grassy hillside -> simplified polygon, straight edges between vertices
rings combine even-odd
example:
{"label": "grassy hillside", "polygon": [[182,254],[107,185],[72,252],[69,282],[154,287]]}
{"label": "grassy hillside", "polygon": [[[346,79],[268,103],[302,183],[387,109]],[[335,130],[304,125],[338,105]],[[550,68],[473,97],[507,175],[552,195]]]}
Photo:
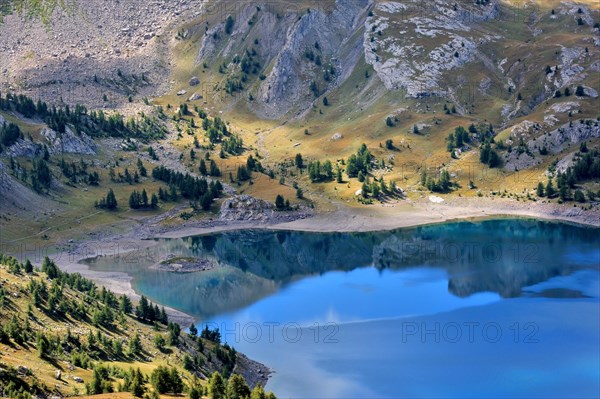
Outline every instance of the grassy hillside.
{"label": "grassy hillside", "polygon": [[[414,44],[427,50],[410,62],[429,63],[430,53],[441,47],[447,38],[457,34],[466,35],[478,46],[475,57],[458,68],[442,72],[440,80],[453,94],[415,99],[405,97],[405,90],[385,90],[373,67],[361,59],[341,85],[334,85],[314,99],[313,107],[300,115],[286,114],[281,119],[267,120],[257,118],[251,107],[259,81],[251,72],[241,92],[227,93],[226,84],[238,70],[234,55],[246,53],[256,46],[258,56],[272,60],[273,47],[265,44],[256,24],[234,14],[234,32],[227,41],[223,33],[215,39],[208,38],[204,28],[215,28],[226,22],[224,13],[211,13],[183,26],[175,44],[176,64],[173,74],[176,89],[171,95],[155,99],[157,105],[185,103],[185,96],[176,96],[174,92],[182,89],[203,94],[203,98],[189,103],[223,116],[242,137],[248,148],[264,159],[263,164],[272,170],[280,171],[275,181],[283,180],[286,187],[300,186],[308,196],[326,209],[327,203],[320,196],[356,204],[355,193],[362,188],[363,182],[343,176],[342,182],[314,184],[303,171],[288,168],[298,152],[308,160],[331,161],[345,171],[343,163],[362,143],[366,144],[379,163],[385,162],[386,168],[371,168],[369,178],[396,182],[414,200],[427,192],[420,183],[422,171],[438,177],[443,169],[449,170],[455,183],[452,194],[465,196],[490,195],[494,191],[506,191],[506,195],[527,197],[532,195],[538,182],[547,183],[548,176],[558,177],[549,170],[553,164],[576,152],[580,143],[576,141],[561,153],[540,156],[526,173],[498,165],[493,169],[479,161],[479,147],[484,145],[484,137],[477,137],[455,157],[447,148],[447,138],[458,127],[492,125],[499,139],[518,142],[519,138],[511,135],[512,128],[523,121],[541,125],[541,129],[529,133],[525,141],[539,137],[570,121],[591,120],[597,125],[599,98],[573,95],[580,84],[600,90],[598,73],[572,76],[570,71],[560,72],[558,65],[568,70],[571,62],[587,71],[597,59],[598,49],[591,44],[596,33],[592,27],[599,17],[597,3],[580,2],[582,8],[557,2],[539,2],[527,7],[518,2],[502,2],[499,13],[493,17],[477,19],[481,7],[467,7],[473,14],[458,26],[440,27],[437,35],[414,35],[413,17],[437,18],[436,10],[421,9],[392,13],[373,11],[385,16],[386,29],[367,33],[365,40],[375,43],[395,41],[403,45],[414,36]],[[255,184],[240,188],[246,192],[272,201],[273,182],[257,176]],[[554,112],[552,106],[571,101],[577,103],[574,113]],[[205,59],[196,58],[204,40],[214,44]],[[197,75],[202,83],[199,87],[190,87],[187,80]],[[501,143],[496,149],[501,158],[511,157]],[[273,70],[272,61],[258,68],[267,75]],[[574,61],[567,60],[570,48],[582,54]],[[313,77],[302,63],[307,88]],[[551,83],[545,66],[556,67]],[[392,57],[386,51],[377,51],[378,57]],[[591,147],[599,143],[596,137],[587,141]],[[554,97],[556,89],[570,96]],[[387,116],[393,117],[393,127],[386,124]],[[395,145],[387,149],[385,143],[391,139]],[[231,160],[243,163],[247,155]],[[185,138],[177,142],[188,148]],[[592,199],[596,189],[591,185]]]}
{"label": "grassy hillside", "polygon": [[[229,398],[235,391],[250,394],[250,390],[239,376],[231,377],[232,384],[220,377],[249,372],[249,360],[235,352],[233,348],[218,343],[218,333],[203,330],[200,338],[193,328],[189,334],[182,332],[179,326],[167,321],[164,311],[143,299],[135,308],[126,297],[119,297],[78,275],[60,272],[56,265],[47,258],[40,269],[35,271],[29,263],[19,263],[16,259],[0,255],[0,375],[0,397],[25,398],[38,395],[78,396],[128,392],[128,395],[117,394],[101,397],[152,397],[187,394],[191,397],[207,396],[213,398],[229,384],[237,387],[226,392]],[[265,394],[258,385],[253,394]]]}

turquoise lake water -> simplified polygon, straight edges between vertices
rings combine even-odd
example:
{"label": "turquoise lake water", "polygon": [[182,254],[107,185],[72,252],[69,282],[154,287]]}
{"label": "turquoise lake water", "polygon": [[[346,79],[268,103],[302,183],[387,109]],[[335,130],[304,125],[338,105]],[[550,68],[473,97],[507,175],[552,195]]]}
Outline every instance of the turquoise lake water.
{"label": "turquoise lake water", "polygon": [[[518,397],[600,397],[600,229],[531,220],[501,219],[478,222],[458,222],[376,233],[318,233],[258,231],[241,231],[171,240],[158,240],[157,246],[120,257],[101,257],[88,261],[93,270],[124,271],[133,276],[134,289],[159,303],[173,307],[195,316],[200,324],[219,327],[224,341],[275,370],[267,386],[281,398],[313,398]],[[212,271],[179,274],[156,270],[150,266],[171,256],[201,257],[216,265]]]}

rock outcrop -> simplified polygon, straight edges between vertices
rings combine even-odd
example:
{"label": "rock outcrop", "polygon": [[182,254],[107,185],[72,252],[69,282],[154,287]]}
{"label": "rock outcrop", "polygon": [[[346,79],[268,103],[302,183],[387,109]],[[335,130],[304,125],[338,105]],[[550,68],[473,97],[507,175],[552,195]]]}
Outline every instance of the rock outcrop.
{"label": "rock outcrop", "polygon": [[97,151],[97,144],[88,136],[84,133],[77,135],[67,126],[64,133],[58,133],[51,129],[45,128],[40,132],[45,141],[43,142],[35,142],[28,138],[20,139],[6,150],[7,155],[14,157],[21,157],[34,158],[43,155],[45,145],[51,155],[63,153],[68,154],[94,155]]}
{"label": "rock outcrop", "polygon": [[[524,170],[542,162],[543,157],[540,153],[540,149],[544,149],[549,154],[558,154],[582,142],[595,138],[600,138],[600,122],[591,120],[579,120],[571,123],[567,123],[551,131],[534,138],[524,141],[529,151],[521,152],[516,149],[506,154],[504,160],[506,169],[511,171]],[[526,133],[516,134],[512,137],[517,144],[519,139],[525,137]]]}
{"label": "rock outcrop", "polygon": [[274,215],[274,206],[269,202],[246,195],[240,195],[228,199],[222,204],[220,212],[219,219],[225,221],[261,221],[266,222]]}
{"label": "rock outcrop", "polygon": [[478,47],[484,43],[494,40],[494,36],[482,34],[470,26],[479,22],[494,18],[499,13],[496,0],[485,6],[467,9],[464,3],[452,3],[436,0],[432,4],[414,1],[408,2],[383,2],[376,5],[372,14],[365,23],[364,38],[364,55],[366,62],[372,66],[388,90],[404,90],[406,97],[416,98],[434,95],[448,95],[448,89],[443,80],[447,72],[457,69],[466,64],[482,58]]}
{"label": "rock outcrop", "polygon": [[[256,37],[256,49],[261,65],[266,67],[263,78],[249,89],[255,101],[248,103],[258,115],[268,118],[278,118],[292,111],[301,112],[308,109],[318,95],[322,95],[342,83],[349,77],[362,55],[362,36],[356,33],[363,28],[369,2],[366,0],[338,0],[334,2],[325,2],[307,12],[304,8],[291,7],[280,12],[278,8],[268,4],[252,4],[244,6],[240,5],[243,11],[236,15],[237,19],[227,42],[223,44],[224,30],[224,23],[214,26],[207,31],[202,40],[196,63],[213,62],[218,59],[230,60],[236,55],[245,53],[243,40]],[[336,71],[327,78],[323,79],[326,69]],[[311,90],[311,80],[317,85],[316,90]],[[235,72],[236,65],[232,63],[228,68]]]}
{"label": "rock outcrop", "polygon": [[66,153],[90,155],[96,154],[97,149],[97,145],[91,138],[84,133],[77,135],[73,133],[71,129],[67,126],[64,133],[60,134],[46,127],[42,132],[42,135],[49,141],[49,151],[51,154],[62,153]]}

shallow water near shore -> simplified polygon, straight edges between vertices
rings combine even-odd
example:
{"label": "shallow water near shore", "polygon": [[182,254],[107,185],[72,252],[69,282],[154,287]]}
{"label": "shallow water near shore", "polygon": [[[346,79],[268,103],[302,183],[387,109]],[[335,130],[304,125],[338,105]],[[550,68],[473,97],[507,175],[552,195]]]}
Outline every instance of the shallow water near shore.
{"label": "shallow water near shore", "polygon": [[[474,222],[454,222],[379,233],[313,233],[278,231],[238,231],[178,239],[160,239],[153,247],[119,256],[97,258],[86,261],[94,271],[124,271],[132,276],[135,290],[157,302],[193,315],[202,324],[220,328],[223,340],[275,371],[267,386],[282,398],[453,397],[600,397],[600,229],[517,218]],[[171,257],[192,257],[214,264],[213,270],[191,273],[176,273],[157,270],[151,266]]]}

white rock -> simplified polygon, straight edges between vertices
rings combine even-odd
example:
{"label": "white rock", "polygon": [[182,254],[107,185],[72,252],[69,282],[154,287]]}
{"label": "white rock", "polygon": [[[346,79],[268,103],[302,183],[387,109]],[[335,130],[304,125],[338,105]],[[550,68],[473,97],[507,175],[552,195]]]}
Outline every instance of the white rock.
{"label": "white rock", "polygon": [[203,96],[196,92],[191,96],[189,97],[188,101],[195,101],[199,100],[203,98]]}
{"label": "white rock", "polygon": [[440,203],[444,202],[444,199],[440,197],[434,195],[430,195],[429,197],[429,201],[433,203]]}

